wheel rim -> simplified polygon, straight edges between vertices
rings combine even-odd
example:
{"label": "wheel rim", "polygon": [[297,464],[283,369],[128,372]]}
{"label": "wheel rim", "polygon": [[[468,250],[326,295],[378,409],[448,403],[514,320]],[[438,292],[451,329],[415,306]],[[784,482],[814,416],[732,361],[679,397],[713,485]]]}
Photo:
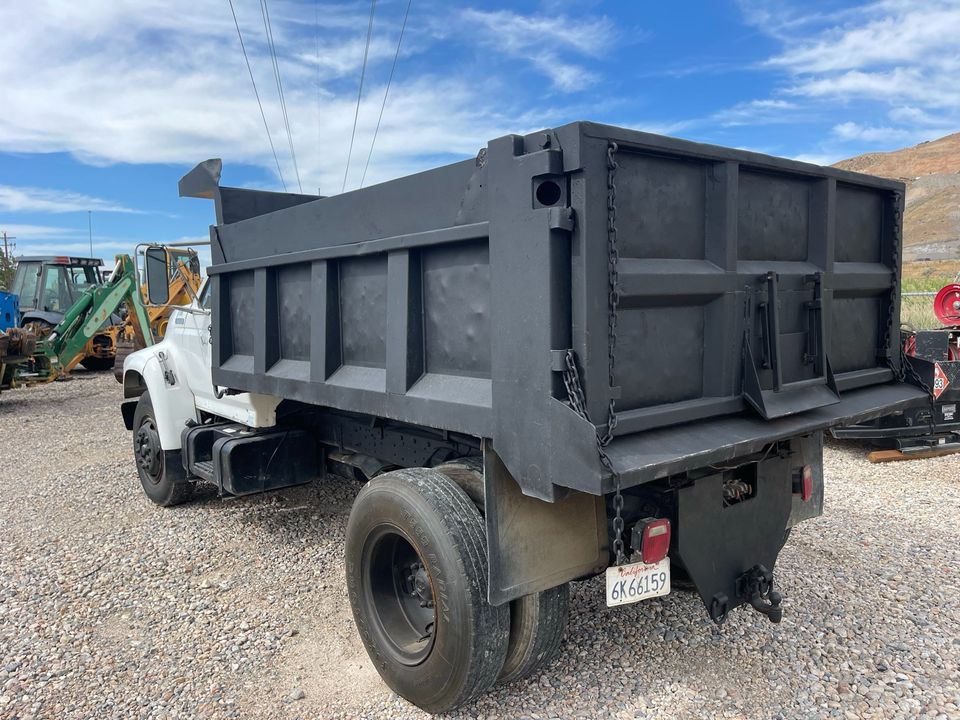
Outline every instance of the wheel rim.
{"label": "wheel rim", "polygon": [[410,666],[418,665],[428,657],[434,645],[436,622],[433,585],[428,570],[412,543],[397,527],[381,526],[372,532],[365,546],[363,585],[370,614],[383,640],[382,646],[399,663]]}
{"label": "wheel rim", "polygon": [[152,484],[159,483],[162,472],[162,465],[161,450],[158,433],[152,418],[147,417],[140,425],[134,438],[134,446],[135,458],[138,466],[145,474]]}

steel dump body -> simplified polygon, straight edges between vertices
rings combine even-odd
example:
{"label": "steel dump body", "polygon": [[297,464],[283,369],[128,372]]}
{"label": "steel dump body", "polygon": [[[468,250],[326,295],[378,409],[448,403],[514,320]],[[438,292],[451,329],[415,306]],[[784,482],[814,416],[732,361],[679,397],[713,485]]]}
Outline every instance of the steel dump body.
{"label": "steel dump body", "polygon": [[[612,490],[596,450],[596,431],[606,426],[611,398],[617,420],[608,452],[627,486],[756,452],[770,442],[881,414],[920,401],[922,390],[892,382],[898,364],[900,229],[904,186],[899,182],[591,123],[574,123],[553,130],[492,140],[477,158],[327,199],[204,186],[194,172],[182,181],[181,194],[216,197],[219,224],[213,228],[213,381],[219,385],[488,439],[525,493],[554,501],[568,488],[598,494]],[[562,371],[567,350],[572,349],[589,419],[571,409]],[[610,322],[611,280],[619,295],[615,323]]]}

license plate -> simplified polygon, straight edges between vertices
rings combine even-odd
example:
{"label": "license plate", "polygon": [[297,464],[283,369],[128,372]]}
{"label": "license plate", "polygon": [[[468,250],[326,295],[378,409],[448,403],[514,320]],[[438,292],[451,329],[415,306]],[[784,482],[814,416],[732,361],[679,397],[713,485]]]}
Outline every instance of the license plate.
{"label": "license plate", "polygon": [[664,596],[670,593],[670,561],[668,556],[656,564],[637,563],[606,568],[606,605],[610,607],[628,604],[647,599]]}

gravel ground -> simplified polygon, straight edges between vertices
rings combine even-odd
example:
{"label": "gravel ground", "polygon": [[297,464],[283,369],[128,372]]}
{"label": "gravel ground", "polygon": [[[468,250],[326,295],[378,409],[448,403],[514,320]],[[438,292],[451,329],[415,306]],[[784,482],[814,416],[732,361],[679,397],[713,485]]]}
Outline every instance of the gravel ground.
{"label": "gravel ground", "polygon": [[[111,376],[77,372],[71,381],[2,394],[0,412],[0,718],[107,719],[118,718],[422,718],[426,715],[388,691],[376,675],[354,631],[343,583],[342,544],[345,524],[357,483],[336,478],[261,497],[221,501],[209,490],[188,506],[163,511],[149,504],[140,490],[118,408],[120,389]],[[499,688],[452,717],[487,718],[960,718],[960,477],[958,456],[877,466],[866,463],[864,448],[833,446],[827,449],[827,513],[796,528],[777,567],[786,607],[783,623],[775,627],[753,612],[737,611],[722,629],[712,626],[695,596],[684,593],[608,612],[599,580],[574,585],[571,622],[559,661],[535,678]]]}

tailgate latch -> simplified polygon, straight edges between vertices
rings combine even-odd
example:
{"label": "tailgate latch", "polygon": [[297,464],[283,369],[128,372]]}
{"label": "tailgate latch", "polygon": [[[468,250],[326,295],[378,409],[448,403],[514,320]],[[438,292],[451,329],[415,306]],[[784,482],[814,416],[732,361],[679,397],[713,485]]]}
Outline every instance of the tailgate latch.
{"label": "tailgate latch", "polygon": [[738,596],[746,601],[757,611],[767,616],[770,621],[778,624],[782,618],[782,595],[773,587],[773,573],[762,565],[756,565],[740,576],[736,582]]}

